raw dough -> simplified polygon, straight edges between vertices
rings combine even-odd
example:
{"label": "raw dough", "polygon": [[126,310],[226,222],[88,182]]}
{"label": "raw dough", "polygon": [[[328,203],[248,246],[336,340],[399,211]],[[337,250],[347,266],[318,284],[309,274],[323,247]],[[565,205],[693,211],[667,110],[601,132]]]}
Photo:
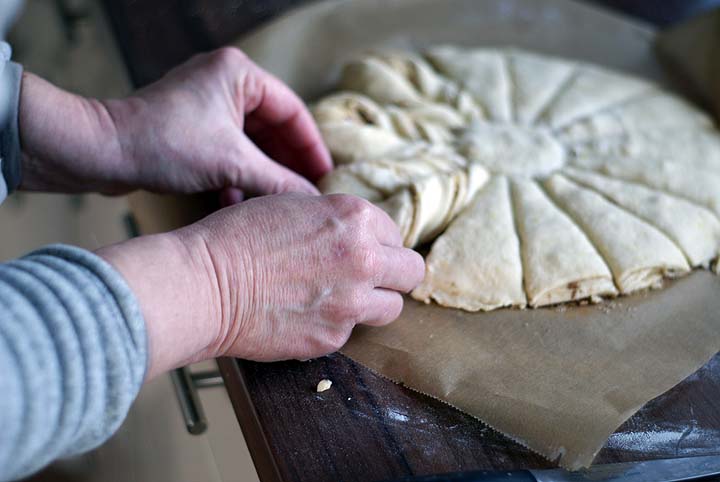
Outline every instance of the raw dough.
{"label": "raw dough", "polygon": [[689,267],[682,253],[677,246],[657,229],[607,200],[599,194],[581,187],[559,174],[554,174],[545,184],[551,196],[585,231],[588,236],[606,260],[612,271],[617,285],[621,293],[626,294],[658,285],[665,276],[676,276],[689,271]]}
{"label": "raw dough", "polygon": [[332,381],[328,379],[321,379],[316,388],[316,392],[318,393],[326,391],[330,389],[332,385]]}
{"label": "raw dough", "polygon": [[508,181],[503,177],[496,177],[455,220],[445,233],[436,240],[426,260],[426,275],[424,281],[411,294],[416,299],[427,302],[432,299],[442,305],[471,311],[490,310],[506,306],[525,307],[526,299],[522,284],[522,269],[518,236],[515,231]]}
{"label": "raw dough", "polygon": [[422,54],[398,51],[363,53],[350,60],[341,72],[340,91],[317,101],[312,112],[339,167],[320,180],[321,192],[346,192],[367,198],[385,210],[397,222],[407,247],[429,244],[424,282],[411,294],[417,299],[472,311],[510,307],[531,307],[624,294],[661,286],[663,278],[684,275],[692,267],[717,268],[720,243],[720,136],[711,118],[682,98],[644,80],[585,63],[549,57],[512,48],[466,48],[446,45],[431,48]]}
{"label": "raw dough", "polygon": [[711,260],[717,256],[720,243],[720,222],[708,209],[672,195],[648,188],[642,185],[619,180],[588,171],[569,167],[565,169],[565,174],[575,181],[600,193],[637,216],[660,229],[680,247],[693,267],[708,267]]}
{"label": "raw dough", "polygon": [[536,182],[524,179],[517,179],[512,184],[513,198],[515,207],[516,223],[520,234],[525,286],[529,305],[534,307],[581,299],[594,295],[617,295],[610,271],[601,257],[581,229],[547,197]]}

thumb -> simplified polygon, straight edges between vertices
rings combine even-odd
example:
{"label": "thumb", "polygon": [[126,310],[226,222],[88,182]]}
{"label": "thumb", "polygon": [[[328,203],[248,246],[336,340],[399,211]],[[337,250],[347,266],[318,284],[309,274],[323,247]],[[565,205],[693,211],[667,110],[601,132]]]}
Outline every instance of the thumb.
{"label": "thumb", "polygon": [[243,151],[245,159],[242,165],[238,188],[260,195],[274,194],[286,192],[294,192],[311,194],[315,195],[319,194],[317,188],[306,179],[297,173],[281,165],[270,158],[249,140],[245,145]]}

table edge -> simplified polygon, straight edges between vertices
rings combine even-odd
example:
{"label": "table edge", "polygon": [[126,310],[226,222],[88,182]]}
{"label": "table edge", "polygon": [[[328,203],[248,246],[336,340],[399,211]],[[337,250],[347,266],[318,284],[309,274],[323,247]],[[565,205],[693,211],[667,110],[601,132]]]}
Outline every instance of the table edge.
{"label": "table edge", "polygon": [[217,363],[233,408],[247,445],[257,473],[259,478],[262,482],[283,482],[283,478],[265,433],[259,419],[245,382],[244,372],[237,359],[227,357],[217,358]]}

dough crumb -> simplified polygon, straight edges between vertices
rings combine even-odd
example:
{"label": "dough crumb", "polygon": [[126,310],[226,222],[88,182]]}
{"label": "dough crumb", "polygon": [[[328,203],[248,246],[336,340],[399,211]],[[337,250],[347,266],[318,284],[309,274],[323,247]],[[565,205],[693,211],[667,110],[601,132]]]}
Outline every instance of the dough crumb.
{"label": "dough crumb", "polygon": [[322,379],[318,384],[316,390],[318,393],[323,392],[330,389],[332,385],[332,381],[328,379]]}

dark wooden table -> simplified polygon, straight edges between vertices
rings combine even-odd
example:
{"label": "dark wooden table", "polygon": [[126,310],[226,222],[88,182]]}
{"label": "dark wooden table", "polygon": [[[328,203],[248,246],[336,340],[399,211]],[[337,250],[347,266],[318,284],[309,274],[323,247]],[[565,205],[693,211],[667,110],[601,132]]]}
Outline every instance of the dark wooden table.
{"label": "dark wooden table", "polygon": [[[393,384],[339,354],[313,361],[262,364],[226,359],[219,361],[226,386],[262,481],[371,481],[403,476],[487,468],[492,469],[540,468],[554,465],[470,417],[438,401]],[[164,72],[197,52],[220,46],[302,0],[105,0],[105,4],[134,83],[139,87],[159,78]],[[696,455],[720,454],[720,356],[716,356],[700,371],[642,409],[616,432],[595,461],[601,463]],[[604,0],[600,2],[663,26],[681,19],[717,1],[666,0],[660,3],[637,0]],[[316,383],[324,377],[334,381],[333,389],[321,394],[314,393]]]}

